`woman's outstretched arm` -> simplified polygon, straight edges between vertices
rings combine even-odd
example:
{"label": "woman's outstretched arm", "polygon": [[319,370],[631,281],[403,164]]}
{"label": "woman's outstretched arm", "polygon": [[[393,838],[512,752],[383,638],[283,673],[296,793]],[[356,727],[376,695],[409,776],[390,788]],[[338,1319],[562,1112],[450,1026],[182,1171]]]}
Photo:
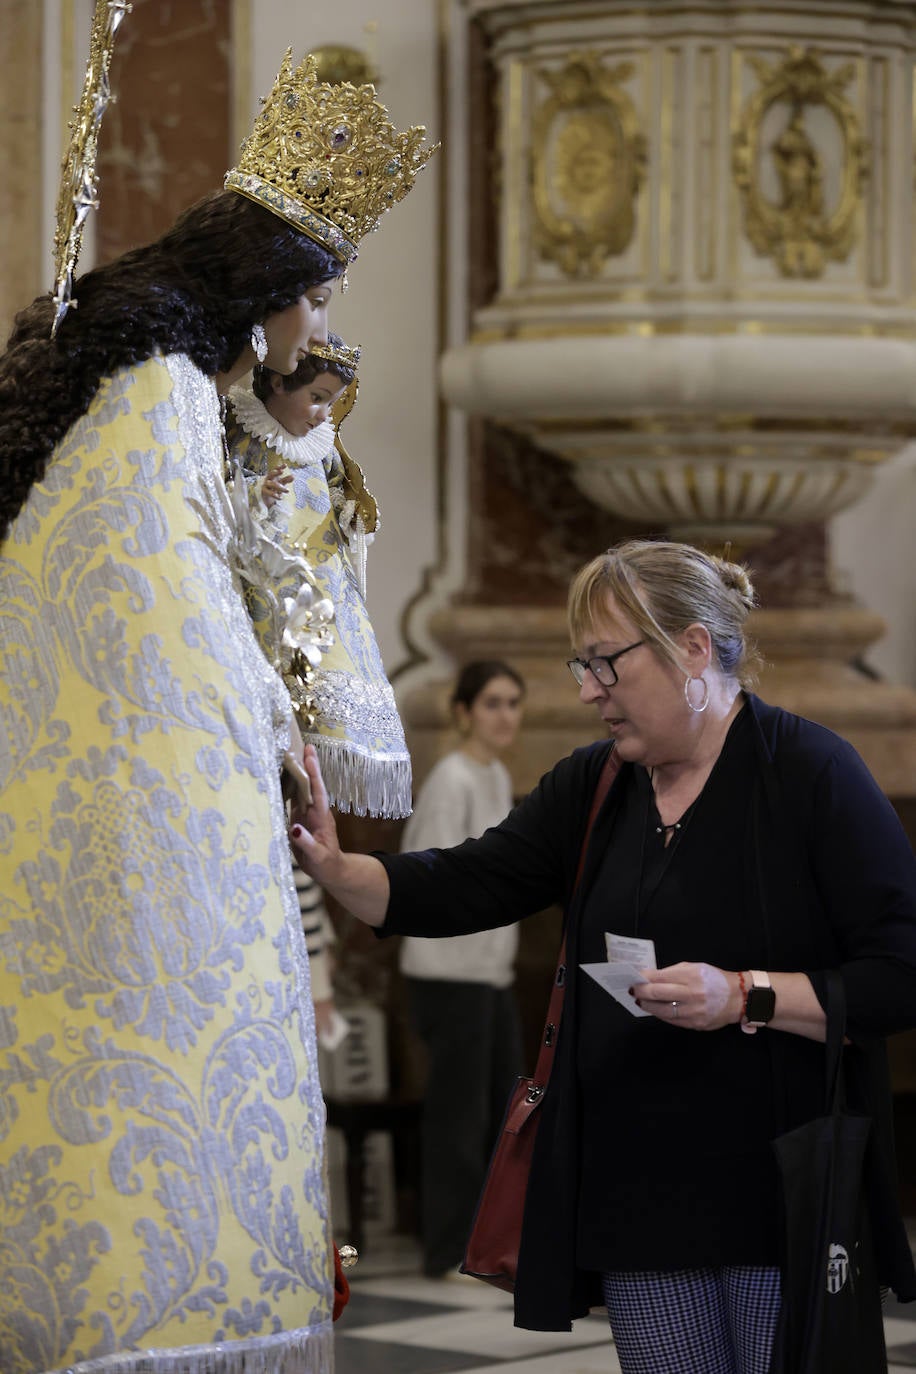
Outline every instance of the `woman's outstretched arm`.
{"label": "woman's outstretched arm", "polygon": [[369,855],[345,853],[340,849],[334,818],[331,812],[315,749],[309,744],[304,753],[305,780],[298,775],[295,760],[287,760],[287,770],[296,778],[298,797],[293,803],[289,841],[299,866],[355,916],[371,926],[382,926],[389,902],[389,881],[384,865]]}

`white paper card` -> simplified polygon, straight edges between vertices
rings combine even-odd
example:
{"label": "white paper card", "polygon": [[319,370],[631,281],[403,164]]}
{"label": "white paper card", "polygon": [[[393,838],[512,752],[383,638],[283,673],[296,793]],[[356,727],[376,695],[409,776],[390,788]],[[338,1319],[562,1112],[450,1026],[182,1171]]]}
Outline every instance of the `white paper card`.
{"label": "white paper card", "polygon": [[581,967],[622,1006],[636,1016],[649,1016],[650,1013],[637,1006],[635,999],[629,992],[629,988],[643,981],[636,966],[627,962],[584,963]]}
{"label": "white paper card", "polygon": [[655,948],[653,940],[618,935],[605,931],[607,957],[610,962],[626,962],[640,969],[657,969]]}

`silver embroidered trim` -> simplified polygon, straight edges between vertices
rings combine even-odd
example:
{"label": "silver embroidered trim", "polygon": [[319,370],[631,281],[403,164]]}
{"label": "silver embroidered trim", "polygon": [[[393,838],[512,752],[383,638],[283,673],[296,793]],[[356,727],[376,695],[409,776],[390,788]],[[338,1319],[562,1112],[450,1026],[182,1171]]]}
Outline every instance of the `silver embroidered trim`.
{"label": "silver embroidered trim", "polygon": [[411,814],[412,789],[410,757],[404,742],[403,730],[391,686],[386,679],[371,685],[349,674],[319,669],[316,674],[313,691],[319,717],[329,726],[339,725],[373,743],[372,747],[362,748],[351,739],[345,740],[317,733],[305,737],[316,746],[329,796],[338,809],[360,815],[371,814],[389,818],[403,818]]}
{"label": "silver embroidered trim", "polygon": [[[174,355],[166,359],[178,395],[184,397],[184,404],[178,404],[179,438],[188,451],[198,454],[203,486],[212,489],[213,504],[219,504],[225,536],[224,554],[228,566],[231,508],[222,473],[222,428],[215,385],[184,355]],[[322,1101],[317,1069],[314,1007],[311,995],[307,956],[291,865],[286,862],[289,852],[287,817],[280,790],[279,768],[265,779],[268,793],[274,854],[280,856],[286,870],[279,881],[298,995],[302,1042],[309,1058],[308,1102],[311,1108]],[[232,574],[237,595],[221,608],[240,644],[251,643],[246,657],[253,679],[259,681],[268,700],[279,694],[285,703],[286,741],[283,747],[288,747],[291,704],[286,689],[266,660],[255,637],[236,574]],[[267,711],[253,711],[253,717],[259,728],[265,760],[279,744],[276,724]],[[316,1138],[316,1150],[324,1152],[324,1136]],[[325,1206],[326,1241],[330,1250],[327,1211]]]}
{"label": "silver embroidered trim", "polygon": [[185,354],[166,356],[165,362],[177,393],[186,399],[186,405],[177,405],[179,438],[188,453],[195,454],[201,481],[196,494],[215,530],[219,554],[227,566],[233,589],[218,587],[220,609],[225,622],[243,645],[249,639],[256,653],[247,654],[250,672],[255,673],[261,695],[269,702],[274,754],[279,766],[289,743],[292,710],[288,694],[276,673],[266,661],[254,636],[244,602],[244,595],[237,570],[233,567],[229,552],[235,529],[235,518],[223,474],[224,455],[221,413],[215,383],[204,375]]}
{"label": "silver embroidered trim", "polygon": [[122,1352],[61,1367],[46,1374],[334,1374],[334,1335],[331,1320],[319,1325],[251,1339],[175,1348],[157,1348],[135,1352]]}
{"label": "silver embroidered trim", "polygon": [[403,730],[391,686],[386,679],[371,684],[351,674],[333,670],[319,669],[316,673],[313,692],[323,719],[331,726],[338,725],[389,742],[389,746],[403,746]]}

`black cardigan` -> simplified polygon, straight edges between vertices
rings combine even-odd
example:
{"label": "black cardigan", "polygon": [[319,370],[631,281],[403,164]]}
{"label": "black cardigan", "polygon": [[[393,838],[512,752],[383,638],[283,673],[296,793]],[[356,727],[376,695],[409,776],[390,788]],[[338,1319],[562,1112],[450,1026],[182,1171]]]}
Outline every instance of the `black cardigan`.
{"label": "black cardigan", "polygon": [[[822,1003],[825,995],[823,969],[838,966],[845,982],[850,1046],[845,1055],[850,1106],[875,1118],[868,1183],[880,1278],[904,1300],[916,1299],[916,1276],[897,1202],[889,1077],[883,1036],[916,1025],[916,862],[896,814],[851,746],[830,731],[749,696],[758,768],[750,779],[752,817],[745,866],[748,902],[754,904],[768,934],[769,969],[807,972]],[[382,934],[456,935],[510,923],[558,902],[567,909],[568,962],[577,965],[578,922],[608,838],[622,782],[615,784],[596,822],[579,890],[572,890],[589,805],[608,746],[597,743],[560,762],[498,827],[452,850],[380,857],[388,872],[392,893]],[[560,1330],[601,1301],[595,1274],[576,1270],[577,1113],[574,1037],[561,1029],[551,1083],[543,1104],[527,1199],[516,1289],[516,1323],[529,1329]],[[767,1033],[779,1130],[792,1128],[823,1111],[822,1052],[798,1054],[798,1037],[774,1031]],[[574,1025],[575,980],[569,980],[564,1025]]]}

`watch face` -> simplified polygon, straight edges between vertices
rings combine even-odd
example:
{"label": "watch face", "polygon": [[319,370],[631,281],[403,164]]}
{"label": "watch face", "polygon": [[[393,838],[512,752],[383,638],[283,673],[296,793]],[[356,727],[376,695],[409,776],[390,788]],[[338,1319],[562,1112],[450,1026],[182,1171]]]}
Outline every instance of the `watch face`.
{"label": "watch face", "polygon": [[746,1012],[747,1021],[752,1024],[765,1024],[771,1020],[774,1014],[776,1001],[775,992],[772,988],[754,987],[749,992],[747,997]]}

